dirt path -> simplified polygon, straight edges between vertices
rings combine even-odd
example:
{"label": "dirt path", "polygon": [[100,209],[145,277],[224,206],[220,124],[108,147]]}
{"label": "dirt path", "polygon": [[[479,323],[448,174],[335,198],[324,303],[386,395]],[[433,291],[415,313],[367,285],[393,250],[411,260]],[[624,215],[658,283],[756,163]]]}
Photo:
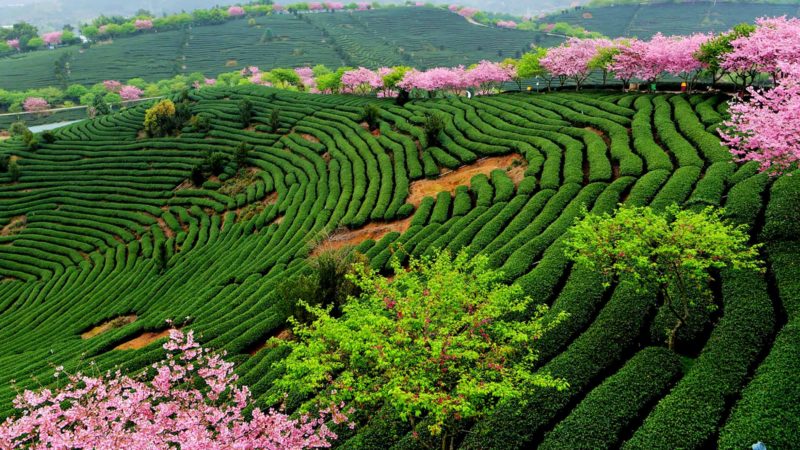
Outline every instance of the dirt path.
{"label": "dirt path", "polygon": [[116,350],[134,350],[143,348],[152,343],[162,338],[169,336],[169,329],[158,332],[145,332],[133,339],[119,345],[114,348]]}
{"label": "dirt path", "polygon": [[131,315],[118,317],[105,322],[81,334],[81,339],[89,339],[103,333],[123,326],[132,323],[137,319],[137,315],[133,314]]}
{"label": "dirt path", "polygon": [[521,163],[507,172],[516,185],[523,179],[527,163],[524,157],[516,152],[508,155],[484,158],[470,165],[451,171],[445,172],[436,179],[425,179],[412,182],[410,186],[410,195],[406,202],[418,207],[425,196],[433,196],[444,191],[454,193],[456,188],[461,185],[468,185],[472,177],[479,174],[489,175],[494,169],[507,169],[513,166],[515,160]]}

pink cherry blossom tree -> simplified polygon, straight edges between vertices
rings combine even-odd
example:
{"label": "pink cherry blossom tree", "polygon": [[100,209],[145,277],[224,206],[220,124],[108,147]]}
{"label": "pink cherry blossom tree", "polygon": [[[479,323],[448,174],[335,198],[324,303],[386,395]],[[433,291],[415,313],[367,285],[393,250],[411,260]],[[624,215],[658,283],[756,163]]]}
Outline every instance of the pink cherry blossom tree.
{"label": "pink cherry blossom tree", "polygon": [[518,24],[514,21],[510,20],[506,21],[502,20],[496,23],[497,27],[501,28],[512,29],[516,29]]}
{"label": "pink cherry blossom tree", "polygon": [[237,377],[233,372],[233,364],[223,360],[224,354],[215,354],[201,347],[194,339],[193,333],[170,330],[170,340],[163,346],[167,353],[166,359],[153,365],[138,376],[123,375],[120,371],[91,376],[80,373],[70,375],[57,366],[54,377],[64,382],[58,387],[24,392],[15,399],[14,406],[21,412],[0,424],[0,448],[98,448],[139,450],[159,448],[208,449],[284,449],[293,450],[329,447],[337,435],[325,425],[328,419],[339,425],[347,421],[339,405],[321,409],[317,415],[303,415],[295,419],[274,409],[264,412],[256,407],[249,416],[244,412],[251,405],[251,393],[247,387],[236,385]]}
{"label": "pink cherry blossom tree", "polygon": [[134,25],[137,30],[148,30],[153,28],[153,21],[149,19],[139,19],[135,20]]}
{"label": "pink cherry blossom tree", "polygon": [[342,92],[347,93],[352,93],[360,95],[367,95],[383,87],[383,78],[376,72],[360,66],[358,69],[345,72],[342,76],[341,80],[342,84]]}
{"label": "pink cherry blossom tree", "polygon": [[592,72],[592,68],[590,64],[597,54],[599,49],[605,47],[609,47],[613,45],[612,41],[605,39],[588,39],[570,38],[565,44],[548,50],[547,55],[541,59],[541,65],[554,76],[558,77],[561,87],[567,79],[572,79],[575,83],[578,90]]}
{"label": "pink cherry blossom tree", "polygon": [[479,94],[485,94],[493,91],[500,87],[503,83],[512,81],[515,74],[514,68],[498,63],[487,61],[482,61],[466,72],[466,84],[477,89]]}
{"label": "pink cherry blossom tree", "polygon": [[59,31],[47,33],[42,36],[44,43],[48,45],[59,45],[62,41],[63,32]]}
{"label": "pink cherry blossom tree", "polygon": [[20,43],[19,39],[9,39],[11,40],[7,40],[6,43],[9,47],[13,49],[18,50],[20,49]]}
{"label": "pink cherry blossom tree", "polygon": [[344,9],[344,4],[341,2],[325,2],[324,4],[325,8],[329,10],[330,11],[336,11]]}
{"label": "pink cherry blossom tree", "polygon": [[130,101],[139,100],[142,96],[143,92],[140,88],[133,86],[128,85],[121,88],[119,92],[121,98],[125,101]]}
{"label": "pink cherry blossom tree", "polygon": [[775,88],[766,91],[748,87],[750,98],[746,100],[733,101],[730,106],[731,119],[724,124],[729,128],[719,131],[723,141],[740,161],[758,161],[761,171],[773,174],[780,174],[800,168],[800,64],[794,63],[778,62],[775,67],[781,75]]}
{"label": "pink cherry blossom tree", "polygon": [[308,5],[309,10],[314,11],[320,11],[324,9],[324,7],[322,3],[318,2],[309,2]]}
{"label": "pink cherry blossom tree", "polygon": [[41,112],[45,110],[49,109],[50,106],[47,101],[43,98],[35,97],[27,97],[23,103],[23,107],[26,112]]}
{"label": "pink cherry blossom tree", "polygon": [[779,17],[777,18],[760,18],[756,20],[756,29],[747,36],[739,37],[731,42],[732,50],[726,54],[721,66],[725,70],[736,73],[743,78],[751,80],[759,73],[769,73],[776,83],[780,75],[779,64],[789,64],[800,63],[800,19],[794,18]]}
{"label": "pink cherry blossom tree", "polygon": [[673,37],[668,41],[665,49],[664,64],[665,71],[669,74],[682,80],[687,83],[688,89],[690,92],[699,75],[706,65],[694,57],[699,52],[702,45],[714,36],[710,34],[697,33],[689,36],[677,36]]}
{"label": "pink cherry blossom tree", "polygon": [[363,11],[371,9],[371,4],[367,2],[358,2],[357,5],[357,10],[359,11]]}
{"label": "pink cherry blossom tree", "polygon": [[240,17],[245,15],[245,9],[240,6],[231,6],[228,10],[228,15],[231,17]]}
{"label": "pink cherry blossom tree", "polygon": [[463,17],[470,19],[474,17],[479,11],[478,9],[470,7],[465,7],[458,10],[458,14]]}
{"label": "pink cherry blossom tree", "polygon": [[448,6],[448,10],[455,13],[459,11],[460,7],[461,6],[454,4],[452,4]]}
{"label": "pink cherry blossom tree", "polygon": [[123,86],[122,83],[116,80],[107,80],[102,82],[104,87],[108,92],[119,93]]}

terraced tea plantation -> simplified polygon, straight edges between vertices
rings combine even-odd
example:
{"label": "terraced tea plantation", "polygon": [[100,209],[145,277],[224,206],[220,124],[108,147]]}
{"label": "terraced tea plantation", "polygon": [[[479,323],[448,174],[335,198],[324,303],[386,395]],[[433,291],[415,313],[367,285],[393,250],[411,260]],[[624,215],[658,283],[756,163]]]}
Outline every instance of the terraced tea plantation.
{"label": "terraced tea plantation", "polygon": [[711,32],[716,33],[723,32],[740,23],[752,23],[757,17],[777,17],[781,16],[796,17],[800,15],[800,7],[796,4],[772,4],[713,2],[685,2],[681,3],[636,4],[594,8],[588,7],[548,16],[546,20],[550,22],[563,22],[584,27],[591,31],[596,31],[610,37],[635,37],[646,39],[659,32],[665,35],[686,35],[699,32],[707,33]]}
{"label": "terraced tea plantation", "polygon": [[33,52],[0,59],[0,89],[22,90],[59,84],[53,72],[54,63],[64,52],[72,54],[70,83],[91,84],[110,79],[127,80],[138,76],[153,82],[180,74],[199,72],[212,77],[249,66],[259,66],[265,70],[280,67],[298,67],[324,64],[334,68],[349,64],[374,68],[387,64],[404,64],[419,68],[475,63],[483,59],[495,60],[514,56],[529,49],[532,42],[556,46],[562,39],[528,31],[506,30],[473,25],[455,14],[435,8],[403,7],[368,11],[295,15],[285,14],[257,17],[255,26],[248,26],[247,20],[230,21],[220,25],[210,25],[116,39],[113,43],[99,44],[85,50],[75,47]]}
{"label": "terraced tea plantation", "polygon": [[[283,335],[291,306],[279,293],[282,282],[307,270],[306,257],[323,249],[354,244],[375,269],[387,269],[391,255],[425,255],[438,248],[482,254],[536,301],[571,315],[539,343],[541,369],[570,382],[567,391],[542,390],[522,405],[509,405],[476,426],[460,445],[464,449],[540,448],[545,449],[607,448],[654,449],[746,448],[760,439],[786,449],[798,440],[798,347],[800,343],[800,293],[798,177],[767,178],[750,165],[736,166],[713,132],[725,112],[723,97],[613,94],[521,94],[412,101],[401,107],[390,101],[341,96],[313,96],[250,86],[235,88],[207,88],[191,93],[191,111],[212,117],[208,134],[185,130],[176,138],[146,139],[142,132],[144,106],[56,130],[55,141],[28,152],[16,139],[0,143],[0,153],[9,153],[21,168],[18,182],[0,173],[0,416],[11,413],[12,379],[18,388],[33,388],[52,381],[55,363],[71,371],[89,367],[135,370],[160,359],[166,318],[200,333],[203,345],[228,351],[242,379],[263,402],[277,375],[272,364],[286,355],[283,349],[263,345],[269,337]],[[598,274],[571,266],[564,254],[563,235],[584,207],[593,212],[612,211],[618,203],[665,208],[675,202],[687,208],[724,205],[731,220],[751,227],[753,242],[764,242],[769,271],[765,274],[723,272],[714,289],[719,308],[681,330],[679,355],[664,348],[665,317],[651,297],[626,286],[604,288]],[[414,448],[420,445],[405,427],[376,418],[338,441],[343,449]],[[253,146],[243,175],[230,163],[220,177],[195,188],[189,180],[191,169],[213,150],[232,156],[241,141]],[[429,147],[423,125],[426,112],[445,118],[439,146]],[[254,104],[254,125],[242,130],[236,104],[245,97]],[[371,133],[363,119],[367,102],[380,106],[380,127]],[[269,126],[273,110],[279,109],[279,129]]]}

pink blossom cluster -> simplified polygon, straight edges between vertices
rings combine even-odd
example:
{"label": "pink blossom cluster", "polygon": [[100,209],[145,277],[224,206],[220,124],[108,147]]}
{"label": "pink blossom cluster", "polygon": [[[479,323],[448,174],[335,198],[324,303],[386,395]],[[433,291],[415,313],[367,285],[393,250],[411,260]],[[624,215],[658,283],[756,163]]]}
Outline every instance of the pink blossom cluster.
{"label": "pink blossom cluster", "polygon": [[363,11],[371,9],[371,4],[367,2],[358,2],[357,5],[357,10],[359,11]]}
{"label": "pink blossom cluster", "polygon": [[626,44],[618,46],[620,53],[615,56],[611,69],[619,79],[628,80],[633,78],[653,82],[657,80],[664,74],[668,74],[685,79],[696,76],[704,66],[693,57],[702,44],[709,40],[712,36],[707,34],[697,34],[689,36],[664,36],[656,33],[649,41],[632,40]]}
{"label": "pink blossom cluster", "polygon": [[13,49],[18,50],[20,49],[20,43],[19,39],[10,39],[12,40],[7,40],[6,43],[9,47]]}
{"label": "pink blossom cluster", "polygon": [[319,2],[311,2],[308,4],[309,10],[314,11],[319,11],[324,9],[324,6]]}
{"label": "pink blossom cluster", "polygon": [[510,29],[514,29],[518,27],[516,22],[511,20],[505,21],[501,21],[496,22],[497,27]]}
{"label": "pink blossom cluster", "polygon": [[138,30],[148,30],[153,28],[153,21],[149,19],[137,19],[134,23],[135,28]]}
{"label": "pink blossom cluster", "polygon": [[284,9],[285,9],[283,5],[275,4],[273,4],[273,11],[278,12],[284,11]]}
{"label": "pink blossom cluster", "polygon": [[482,61],[466,72],[466,83],[471,87],[478,89],[478,93],[484,94],[489,93],[494,89],[506,82],[510,81],[514,78],[515,74],[514,68],[510,66],[502,65],[498,63],[487,61]]}
{"label": "pink blossom cluster", "polygon": [[460,6],[455,4],[452,4],[448,6],[448,10],[452,12],[458,12],[460,8]]}
{"label": "pink blossom cluster", "polygon": [[800,168],[800,63],[777,62],[775,68],[783,74],[775,87],[770,90],[759,90],[752,87],[748,87],[749,99],[731,102],[729,110],[732,118],[724,124],[729,128],[720,132],[723,142],[740,161],[757,161],[760,165],[760,170],[775,175],[792,171]]}
{"label": "pink blossom cluster", "polygon": [[59,31],[47,33],[42,36],[44,43],[48,45],[59,45],[62,41],[63,32]]}
{"label": "pink blossom cluster", "polygon": [[747,72],[751,71],[771,73],[776,79],[779,71],[779,64],[791,64],[800,62],[800,19],[796,18],[787,19],[785,16],[776,18],[759,18],[756,22],[756,30],[748,36],[739,38],[731,42],[733,50],[725,56],[722,67],[730,72]]}
{"label": "pink blossom cluster", "polygon": [[376,72],[360,66],[358,69],[345,72],[341,78],[342,86],[341,92],[346,93],[351,93],[361,95],[366,95],[382,87],[383,83],[382,77]]}
{"label": "pink blossom cluster", "polygon": [[245,9],[240,6],[231,6],[228,10],[228,15],[231,17],[240,17],[244,15],[245,15]]}
{"label": "pink blossom cluster", "polygon": [[123,86],[122,83],[116,80],[107,80],[102,82],[104,87],[108,92],[119,93]]}
{"label": "pink blossom cluster", "polygon": [[466,18],[471,18],[475,16],[479,11],[478,9],[470,7],[463,7],[465,8],[461,8],[458,12],[459,15]]}
{"label": "pink blossom cluster", "polygon": [[295,73],[299,76],[303,87],[309,92],[317,93],[316,85],[316,81],[314,77],[313,68],[308,67],[295,68]]}
{"label": "pink blossom cluster", "polygon": [[325,2],[324,4],[325,8],[331,11],[341,10],[344,9],[344,4],[341,2]]}
{"label": "pink blossom cluster", "polygon": [[483,94],[488,93],[505,82],[511,81],[514,76],[513,68],[489,61],[483,61],[468,70],[461,66],[453,68],[435,68],[424,71],[414,70],[407,72],[397,86],[401,89],[409,91],[417,90],[431,92],[444,91],[462,95],[467,89],[476,89],[476,93]]}
{"label": "pink blossom cluster", "polygon": [[598,54],[599,49],[613,45],[612,41],[605,39],[588,39],[570,38],[566,43],[558,47],[551,48],[547,53],[545,57],[541,59],[541,65],[553,76],[562,78],[562,82],[568,78],[574,80],[578,87],[588,78],[592,70],[590,63]]}
{"label": "pink blossom cluster", "polygon": [[45,99],[37,97],[27,97],[23,103],[23,107],[26,112],[40,112],[49,109],[49,104]]}
{"label": "pink blossom cluster", "polygon": [[138,100],[142,97],[143,92],[140,88],[133,86],[128,85],[121,88],[119,92],[120,97],[125,101],[129,101]]}
{"label": "pink blossom cluster", "polygon": [[163,347],[167,352],[166,359],[153,365],[139,376],[132,377],[117,371],[95,376],[65,373],[62,366],[56,368],[55,377],[64,383],[58,388],[24,392],[15,399],[14,404],[21,414],[0,424],[0,448],[97,448],[139,450],[161,448],[206,449],[287,449],[328,448],[337,436],[326,424],[327,419],[337,424],[348,422],[340,404],[322,409],[317,416],[303,415],[296,419],[274,409],[264,412],[256,407],[249,416],[244,413],[251,403],[251,393],[247,387],[236,385],[237,377],[233,372],[233,364],[201,347],[194,339],[193,333],[170,330],[170,340]]}

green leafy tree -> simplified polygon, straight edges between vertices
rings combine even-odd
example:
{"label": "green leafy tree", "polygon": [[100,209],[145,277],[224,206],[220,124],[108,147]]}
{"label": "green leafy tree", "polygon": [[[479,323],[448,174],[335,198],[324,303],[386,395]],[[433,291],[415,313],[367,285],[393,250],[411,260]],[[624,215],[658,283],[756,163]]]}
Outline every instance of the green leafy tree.
{"label": "green leafy tree", "polygon": [[[695,58],[706,65],[704,71],[712,80],[712,84],[716,84],[726,75],[726,71],[721,67],[722,62],[727,54],[733,51],[732,41],[741,37],[748,37],[756,28],[751,24],[743,23],[735,26],[730,32],[719,34],[701,45],[700,50],[695,54]],[[745,86],[750,80],[750,74],[742,74],[737,77]]]}
{"label": "green leafy tree", "polygon": [[110,108],[104,97],[101,95],[94,95],[92,102],[92,107],[94,114],[98,116],[110,114]]}
{"label": "green leafy tree", "polygon": [[246,167],[250,153],[252,150],[252,146],[245,142],[240,142],[237,146],[234,154],[236,164],[239,169]]}
{"label": "green leafy tree", "polygon": [[364,118],[367,123],[371,132],[378,128],[381,114],[381,110],[377,105],[373,104],[368,104],[364,106]]}
{"label": "green leafy tree", "polygon": [[253,105],[251,101],[246,99],[242,99],[244,100],[239,101],[238,106],[240,118],[243,127],[248,127],[252,119],[253,111]]}
{"label": "green leafy tree", "polygon": [[176,108],[174,103],[170,99],[166,99],[159,102],[152,107],[146,110],[144,122],[144,128],[149,137],[163,137],[171,134],[174,129],[175,123]]}
{"label": "green leafy tree", "polygon": [[[373,411],[384,405],[398,418],[416,428],[423,418],[430,434],[439,438],[444,449],[449,441],[451,447],[462,425],[489,415],[500,401],[514,399],[522,401],[535,389],[546,388],[566,389],[566,383],[534,369],[536,358],[535,343],[561,316],[553,321],[544,321],[545,305],[534,306],[532,299],[524,297],[519,286],[501,284],[501,273],[488,269],[488,259],[482,256],[471,259],[465,251],[454,258],[442,251],[432,258],[412,259],[407,270],[394,261],[395,278],[390,280],[360,264],[355,265],[356,275],[350,277],[363,294],[344,303],[341,317],[333,318],[330,308],[308,307],[317,319],[309,325],[293,322],[296,340],[284,343],[293,350],[281,364],[287,372],[275,384],[277,391],[315,397],[303,406],[344,402],[363,411]],[[507,320],[509,316],[523,314],[535,310],[528,320]],[[271,400],[280,401],[283,397],[277,394]]]}
{"label": "green leafy tree", "polygon": [[202,185],[205,180],[205,176],[201,165],[198,164],[192,167],[190,177],[194,186],[199,187]]}
{"label": "green leafy tree", "polygon": [[273,133],[277,133],[279,130],[281,125],[280,118],[280,109],[276,108],[272,110],[270,117],[270,128]]}
{"label": "green leafy tree", "polygon": [[426,112],[423,124],[423,128],[427,139],[427,143],[429,147],[439,145],[439,135],[445,128],[444,119],[439,114]]}
{"label": "green leafy tree", "polygon": [[219,175],[223,172],[228,161],[224,153],[220,152],[208,152],[206,157],[205,164],[210,172],[214,175]]}
{"label": "green leafy tree", "polygon": [[18,162],[15,160],[11,160],[8,164],[7,170],[9,174],[10,178],[12,182],[17,182],[20,177],[20,168]]}
{"label": "green leafy tree", "polygon": [[68,88],[71,72],[70,66],[73,56],[71,52],[65,52],[59,56],[54,63],[54,75],[58,83],[64,89]]}
{"label": "green leafy tree", "polygon": [[335,317],[341,316],[342,308],[349,297],[360,295],[359,289],[350,275],[354,274],[354,264],[366,262],[364,256],[346,247],[344,248],[326,250],[308,260],[309,271],[294,277],[279,287],[280,297],[290,300],[294,306],[291,311],[292,317],[300,323],[309,324],[313,322],[315,317],[309,310],[307,306],[326,308],[331,306],[331,314]]}
{"label": "green leafy tree", "polygon": [[614,60],[614,57],[620,53],[620,49],[615,46],[610,47],[598,47],[596,56],[589,61],[588,67],[593,70],[597,70],[601,71],[603,78],[602,86],[606,85],[611,66]]}
{"label": "green leafy tree", "polygon": [[748,246],[749,235],[744,227],[727,224],[723,219],[723,211],[709,207],[699,212],[681,210],[674,204],[661,214],[648,207],[621,207],[612,214],[587,214],[572,227],[566,241],[567,255],[579,265],[598,271],[605,276],[607,286],[613,281],[634,283],[639,290],[660,293],[664,306],[675,319],[674,326],[668,330],[668,345],[671,350],[675,348],[677,332],[689,319],[695,306],[703,306],[712,310],[716,307],[710,285],[713,280],[712,271],[727,268],[742,270],[760,270],[761,263],[758,259],[758,246]]}
{"label": "green leafy tree", "polygon": [[531,79],[537,77],[543,77],[547,75],[547,70],[541,65],[540,60],[546,56],[547,52],[545,48],[538,47],[533,49],[533,50],[522,55],[517,64],[517,76],[520,80]]}

